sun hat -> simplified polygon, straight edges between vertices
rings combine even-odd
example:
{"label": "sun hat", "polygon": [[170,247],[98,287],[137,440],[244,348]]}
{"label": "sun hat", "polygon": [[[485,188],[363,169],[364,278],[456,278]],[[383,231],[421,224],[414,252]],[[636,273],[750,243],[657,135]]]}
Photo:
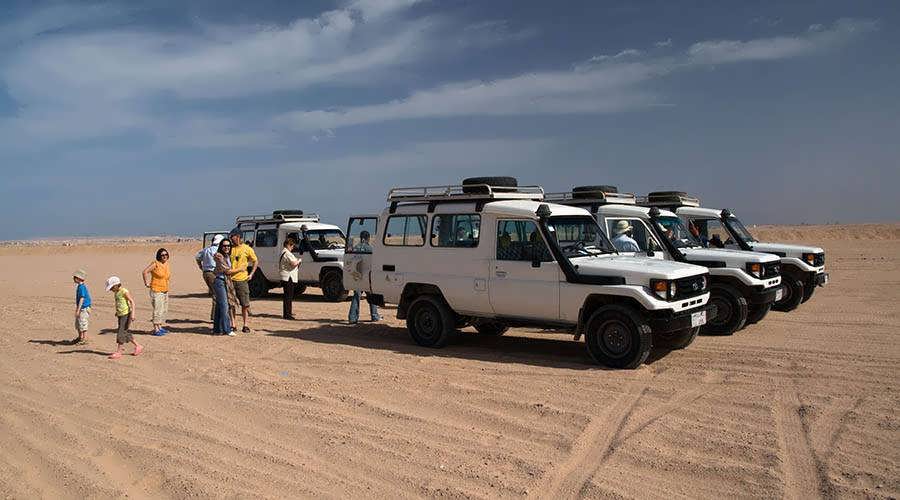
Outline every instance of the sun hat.
{"label": "sun hat", "polygon": [[212,245],[216,246],[220,244],[225,238],[225,236],[221,234],[216,234],[212,240]]}
{"label": "sun hat", "polygon": [[78,269],[73,273],[73,277],[77,278],[81,280],[86,280],[87,274],[84,270],[80,269]]}
{"label": "sun hat", "polygon": [[616,235],[622,234],[632,229],[632,227],[627,220],[621,220],[616,223],[614,231]]}
{"label": "sun hat", "polygon": [[112,276],[107,279],[106,284],[106,290],[109,291],[115,286],[121,284],[121,281],[119,277],[115,276]]}

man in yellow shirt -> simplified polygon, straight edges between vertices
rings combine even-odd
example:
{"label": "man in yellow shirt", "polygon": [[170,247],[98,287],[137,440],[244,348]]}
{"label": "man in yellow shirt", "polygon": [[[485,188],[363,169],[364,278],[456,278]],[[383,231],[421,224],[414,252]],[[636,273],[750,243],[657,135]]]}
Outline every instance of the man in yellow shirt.
{"label": "man in yellow shirt", "polygon": [[[230,276],[233,282],[236,295],[241,306],[243,322],[242,332],[247,333],[251,331],[248,325],[250,306],[250,299],[249,282],[258,269],[258,259],[253,248],[242,242],[242,237],[241,232],[237,229],[233,229],[229,235],[232,244],[231,259],[231,263],[232,269],[243,269],[243,270]],[[252,263],[252,269],[248,274],[247,269]]]}

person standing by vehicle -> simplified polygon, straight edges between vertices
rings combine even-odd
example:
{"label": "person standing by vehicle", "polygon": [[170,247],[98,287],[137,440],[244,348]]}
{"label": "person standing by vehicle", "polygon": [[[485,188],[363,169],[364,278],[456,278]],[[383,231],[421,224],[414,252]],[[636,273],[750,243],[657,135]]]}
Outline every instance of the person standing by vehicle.
{"label": "person standing by vehicle", "polygon": [[222,235],[218,234],[214,236],[211,245],[203,249],[195,255],[195,260],[202,273],[203,278],[208,288],[208,291],[212,301],[210,321],[214,321],[215,314],[216,300],[215,293],[213,288],[215,277],[215,270],[216,264],[214,258],[219,249],[219,244],[226,238]]}
{"label": "person standing by vehicle", "polygon": [[[231,260],[232,268],[238,271],[231,276],[238,301],[240,303],[243,322],[242,333],[250,333],[249,322],[249,316],[251,304],[250,299],[249,283],[258,269],[258,259],[252,247],[242,242],[242,236],[240,230],[236,229],[232,230],[229,236],[232,244],[231,255]],[[247,270],[252,263],[253,269],[248,274]]]}
{"label": "person standing by vehicle", "polygon": [[164,336],[169,332],[164,326],[168,310],[168,296],[170,276],[169,255],[168,251],[164,248],[160,248],[156,253],[156,258],[142,271],[142,276],[145,287],[150,288],[150,295],[152,310],[153,336]]}
{"label": "person standing by vehicle", "polygon": [[246,268],[233,268],[231,258],[232,244],[229,240],[223,239],[220,243],[217,251],[214,255],[214,260],[216,264],[214,271],[215,277],[213,284],[216,301],[215,314],[213,324],[213,333],[231,336],[235,336],[231,321],[231,314],[229,304],[229,292],[228,288],[229,276],[242,271],[246,272]]}
{"label": "person standing by vehicle", "polygon": [[279,261],[279,267],[281,284],[283,289],[283,318],[291,320],[295,319],[292,313],[292,306],[294,297],[295,285],[299,282],[298,269],[301,264],[301,259],[295,256],[293,252],[296,246],[295,238],[289,237],[285,239],[284,246]]}
{"label": "person standing by vehicle", "polygon": [[[350,324],[358,324],[361,295],[361,290],[354,290],[352,296],[348,319]],[[360,231],[360,240],[358,244],[353,247],[352,251],[356,253],[372,253],[372,248],[370,242],[370,234],[367,230]],[[377,305],[369,303],[371,319],[373,322],[380,321],[380,318]]]}

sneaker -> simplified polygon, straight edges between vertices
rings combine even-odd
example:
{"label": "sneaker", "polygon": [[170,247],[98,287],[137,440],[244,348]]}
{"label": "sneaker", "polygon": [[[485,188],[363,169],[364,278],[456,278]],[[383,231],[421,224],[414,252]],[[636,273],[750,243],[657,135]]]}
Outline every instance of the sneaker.
{"label": "sneaker", "polygon": [[153,336],[162,337],[160,336],[164,336],[168,333],[163,329],[160,329],[152,334]]}
{"label": "sneaker", "polygon": [[235,331],[232,331],[226,334],[226,335],[231,337],[235,337],[237,335]]}
{"label": "sneaker", "polygon": [[161,327],[159,331],[164,334],[166,334],[170,333],[165,327]]}
{"label": "sneaker", "polygon": [[251,333],[250,327],[244,326],[241,331],[244,333]]}
{"label": "sneaker", "polygon": [[85,339],[78,338],[74,343],[74,345],[77,345],[81,346],[89,344],[87,343],[89,342]]}

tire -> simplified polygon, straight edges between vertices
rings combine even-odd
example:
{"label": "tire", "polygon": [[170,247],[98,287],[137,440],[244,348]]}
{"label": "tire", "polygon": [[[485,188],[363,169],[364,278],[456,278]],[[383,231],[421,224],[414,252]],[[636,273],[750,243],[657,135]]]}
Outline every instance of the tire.
{"label": "tire", "polygon": [[648,193],[648,197],[666,197],[677,196],[686,197],[690,195],[686,192],[682,191],[657,191]]}
{"label": "tire", "polygon": [[518,186],[517,178],[505,176],[498,176],[496,177],[477,177],[467,178],[462,181],[463,192],[468,194],[479,193],[485,193],[486,191],[482,185],[488,185],[494,188],[508,188],[499,190],[495,189],[495,191],[514,191]]}
{"label": "tire", "polygon": [[694,327],[676,331],[660,334],[656,334],[654,338],[655,345],[665,349],[674,350],[684,349],[694,341],[700,331],[700,327]]}
{"label": "tire", "polygon": [[407,318],[407,328],[413,340],[420,346],[438,348],[445,346],[452,338],[456,331],[455,326],[456,322],[455,316],[439,297],[425,295],[414,300],[410,306]]}
{"label": "tire", "polygon": [[756,324],[762,320],[768,313],[771,309],[773,303],[769,303],[765,304],[758,304],[749,306],[748,311],[748,317],[746,323],[746,325]]}
{"label": "tire", "polygon": [[798,279],[784,275],[782,276],[783,294],[782,299],[774,304],[772,309],[782,312],[788,312],[794,310],[802,303],[804,294],[804,284]]}
{"label": "tire", "polygon": [[321,281],[321,287],[323,294],[328,301],[333,302],[340,302],[344,300],[348,297],[348,291],[343,288],[342,272],[335,270],[329,270],[324,272]]}
{"label": "tire", "polygon": [[594,185],[590,186],[577,186],[572,189],[572,195],[573,199],[594,198],[597,192],[610,193],[618,193],[618,189],[616,186],[608,185]]}
{"label": "tire", "polygon": [[294,299],[297,300],[306,292],[307,288],[308,287],[304,284],[297,284],[295,288],[294,295]]}
{"label": "tire", "polygon": [[474,327],[481,335],[498,336],[502,335],[510,328],[502,322],[492,321],[481,321],[474,323]]}
{"label": "tire", "polygon": [[810,283],[804,285],[803,297],[800,304],[807,302],[811,298],[814,293],[816,288],[815,284],[811,281]]}
{"label": "tire", "polygon": [[745,326],[748,315],[748,304],[745,298],[732,286],[720,284],[715,284],[710,287],[711,296],[709,302],[717,307],[717,315],[701,328],[701,332],[706,335],[731,335]]}
{"label": "tire", "polygon": [[251,299],[252,298],[260,298],[265,297],[270,289],[270,285],[267,279],[263,276],[262,272],[256,272],[251,280],[248,284]]}
{"label": "tire", "polygon": [[591,315],[585,326],[585,342],[588,351],[593,360],[599,364],[614,368],[633,369],[644,363],[649,355],[652,345],[650,327],[633,311],[627,307],[617,306],[607,306],[599,309]]}

